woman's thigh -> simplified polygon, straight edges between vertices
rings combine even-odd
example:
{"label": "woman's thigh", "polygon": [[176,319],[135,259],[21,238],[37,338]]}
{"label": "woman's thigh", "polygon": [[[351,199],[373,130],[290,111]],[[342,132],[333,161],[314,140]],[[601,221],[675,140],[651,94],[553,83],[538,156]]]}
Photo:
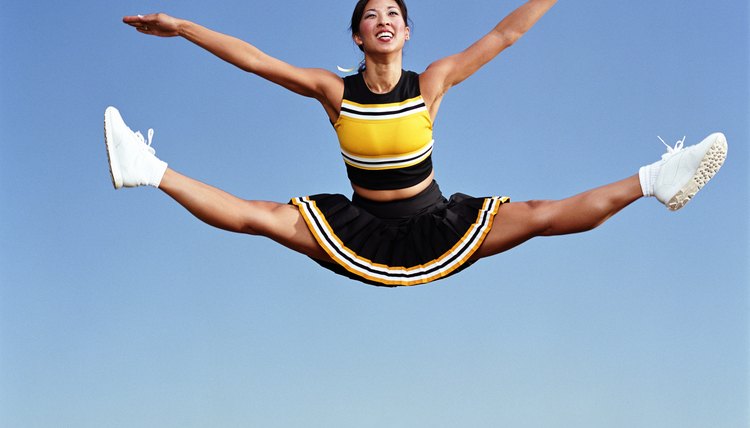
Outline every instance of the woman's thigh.
{"label": "woman's thigh", "polygon": [[319,244],[308,227],[298,208],[292,205],[273,202],[259,201],[248,201],[254,218],[252,222],[254,225],[252,233],[265,236],[291,249],[321,261],[332,261],[328,255]]}
{"label": "woman's thigh", "polygon": [[477,259],[486,257],[506,251],[536,236],[542,235],[547,228],[543,213],[545,207],[549,205],[551,201],[527,201],[523,202],[513,202],[502,204],[494,218],[491,230],[472,258]]}

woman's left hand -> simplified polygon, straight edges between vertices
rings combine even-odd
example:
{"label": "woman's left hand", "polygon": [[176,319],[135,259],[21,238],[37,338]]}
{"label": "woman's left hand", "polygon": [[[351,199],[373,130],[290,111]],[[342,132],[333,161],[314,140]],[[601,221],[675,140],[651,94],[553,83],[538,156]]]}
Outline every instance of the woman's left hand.
{"label": "woman's left hand", "polygon": [[179,35],[179,27],[182,20],[175,18],[163,13],[158,13],[154,14],[130,16],[123,17],[123,22],[133,27],[138,31],[145,34],[163,37],[173,37]]}

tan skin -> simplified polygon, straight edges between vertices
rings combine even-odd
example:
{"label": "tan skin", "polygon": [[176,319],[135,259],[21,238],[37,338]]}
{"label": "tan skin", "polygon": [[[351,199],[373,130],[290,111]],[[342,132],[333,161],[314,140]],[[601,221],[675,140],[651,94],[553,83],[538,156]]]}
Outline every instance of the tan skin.
{"label": "tan skin", "polygon": [[[637,174],[623,180],[597,188],[563,200],[515,202],[504,204],[497,213],[492,229],[473,258],[481,258],[508,250],[534,237],[577,233],[594,228],[631,203],[643,196]],[[296,251],[320,260],[331,260],[314,238],[296,207],[274,202],[245,200],[185,176],[168,168],[159,187],[199,219],[213,226],[235,232],[266,236]],[[255,74],[303,96],[318,99],[332,124],[338,119],[344,89],[341,77],[322,69],[296,67],[265,54],[257,48],[239,39],[213,31],[197,24],[160,13],[141,16],[127,16],[122,20],[142,33],[162,37],[181,36],[241,69]],[[557,0],[530,0],[508,15],[486,35],[463,51],[432,63],[420,76],[420,90],[434,122],[443,97],[448,90],[464,80],[515,42],[539,20]],[[366,6],[358,34],[353,35],[353,41],[364,48],[366,67],[364,78],[369,88],[375,93],[386,93],[395,87],[401,75],[403,47],[411,34],[396,3],[391,0],[371,0]],[[382,201],[396,200],[415,196],[432,182],[432,175],[420,183],[407,188],[394,190],[372,190],[353,185],[355,192],[368,199]],[[378,38],[384,31],[391,33],[391,37]]]}

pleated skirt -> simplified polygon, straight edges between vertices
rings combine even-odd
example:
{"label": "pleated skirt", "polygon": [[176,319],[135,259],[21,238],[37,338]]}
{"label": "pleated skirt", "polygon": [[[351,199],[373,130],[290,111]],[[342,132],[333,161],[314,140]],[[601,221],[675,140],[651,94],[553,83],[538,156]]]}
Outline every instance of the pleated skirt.
{"label": "pleated skirt", "polygon": [[471,257],[483,242],[492,226],[494,217],[501,205],[509,201],[508,197],[495,196],[478,198],[458,193],[447,199],[443,196],[437,183],[433,181],[429,187],[414,197],[397,201],[379,202],[366,199],[355,193],[351,200],[342,194],[321,194],[295,198],[289,202],[297,206],[309,229],[333,262],[315,261],[322,266],[336,273],[371,285],[392,287],[418,285],[445,278],[473,264]]}

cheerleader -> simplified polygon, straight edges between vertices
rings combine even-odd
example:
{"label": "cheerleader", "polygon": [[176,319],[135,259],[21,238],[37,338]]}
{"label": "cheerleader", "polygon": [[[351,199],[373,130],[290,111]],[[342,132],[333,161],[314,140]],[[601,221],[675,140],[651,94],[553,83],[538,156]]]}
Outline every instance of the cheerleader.
{"label": "cheerleader", "polygon": [[426,283],[453,275],[481,258],[504,252],[534,237],[569,234],[591,230],[639,198],[653,196],[671,210],[681,209],[721,167],[728,149],[724,135],[716,132],[692,147],[683,147],[684,138],[653,164],[642,167],[631,176],[565,199],[512,202],[505,196],[473,197],[460,193],[444,197],[434,179],[432,159],[434,121],[446,93],[513,44],[555,4],[556,0],[529,0],[500,21],[489,33],[461,52],[435,61],[420,73],[402,69],[403,48],[411,36],[407,7],[403,0],[359,0],[350,19],[352,39],[365,55],[358,73],[342,78],[328,70],[296,67],[268,55],[247,42],[162,13],[124,17],[123,21],[143,34],[164,37],[182,37],[243,70],[253,73],[300,95],[318,99],[335,131],[354,195],[350,198],[339,194],[320,194],[293,198],[289,203],[245,200],[181,174],[156,157],[151,145],[153,130],[146,135],[130,130],[115,107],[105,109],[105,140],[114,188],[150,185],[160,189],[205,223],[229,231],[264,236],[307,256],[332,271],[369,284],[384,286],[406,286]]}

